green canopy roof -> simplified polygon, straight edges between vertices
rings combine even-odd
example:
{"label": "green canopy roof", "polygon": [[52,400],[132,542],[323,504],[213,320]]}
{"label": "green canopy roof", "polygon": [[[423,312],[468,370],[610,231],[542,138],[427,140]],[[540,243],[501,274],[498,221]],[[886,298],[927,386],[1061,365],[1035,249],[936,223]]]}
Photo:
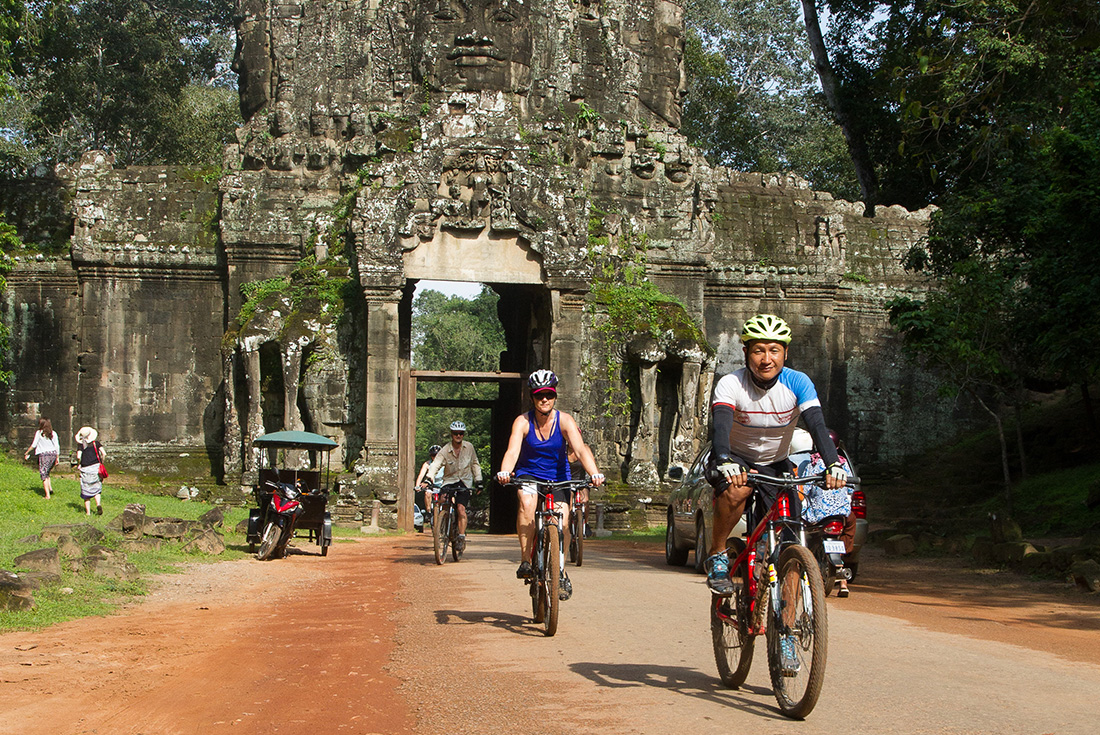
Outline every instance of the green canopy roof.
{"label": "green canopy roof", "polygon": [[279,431],[260,436],[254,440],[254,445],[261,447],[286,448],[317,450],[330,450],[335,448],[339,445],[333,440],[315,433],[302,431]]}

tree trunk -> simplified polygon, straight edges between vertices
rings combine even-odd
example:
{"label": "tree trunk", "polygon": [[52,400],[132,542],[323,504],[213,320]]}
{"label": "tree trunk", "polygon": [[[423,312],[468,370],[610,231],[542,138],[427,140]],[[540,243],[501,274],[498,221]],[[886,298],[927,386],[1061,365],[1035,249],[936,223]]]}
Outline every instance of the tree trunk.
{"label": "tree trunk", "polygon": [[1020,408],[1020,401],[1014,405],[1015,423],[1015,432],[1020,465],[1020,475],[1024,478],[1028,477],[1026,457],[1022,431],[1022,412]]}
{"label": "tree trunk", "polygon": [[980,406],[992,416],[996,426],[1000,445],[1007,517],[1012,518],[1012,493],[1007,444],[1002,420],[999,414],[993,410],[975,393],[971,391],[971,394]]}
{"label": "tree trunk", "polygon": [[801,0],[810,47],[813,55],[815,67],[828,105],[841,129],[860,184],[861,194],[865,207],[864,216],[874,217],[878,194],[878,182],[866,143],[862,135],[855,129],[851,117],[841,102],[838,83],[824,42],[815,0]]}
{"label": "tree trunk", "polygon": [[1087,422],[1087,428],[1089,436],[1095,441],[1098,435],[1098,430],[1097,423],[1088,383],[1083,380],[1080,385],[1080,389]]}

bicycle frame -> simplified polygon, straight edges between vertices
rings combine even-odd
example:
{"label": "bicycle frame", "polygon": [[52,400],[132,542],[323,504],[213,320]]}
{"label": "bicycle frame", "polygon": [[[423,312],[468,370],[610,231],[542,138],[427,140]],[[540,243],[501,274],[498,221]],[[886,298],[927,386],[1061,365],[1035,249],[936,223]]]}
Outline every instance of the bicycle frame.
{"label": "bicycle frame", "polygon": [[753,496],[754,504],[759,490],[756,485],[770,484],[781,488],[773,505],[745,539],[745,547],[731,563],[730,568],[736,570],[745,563],[745,582],[748,586],[749,618],[753,622],[748,631],[750,635],[763,634],[764,627],[755,625],[758,621],[757,607],[760,600],[760,592],[758,583],[757,566],[761,561],[757,556],[756,548],[760,539],[767,533],[767,566],[769,573],[769,586],[773,599],[778,593],[775,581],[775,566],[784,547],[791,544],[806,545],[805,527],[800,516],[791,514],[792,504],[790,494],[796,490],[797,485],[812,482],[815,478],[793,478],[788,477],[776,478],[759,475],[750,475],[750,482],[754,484]]}

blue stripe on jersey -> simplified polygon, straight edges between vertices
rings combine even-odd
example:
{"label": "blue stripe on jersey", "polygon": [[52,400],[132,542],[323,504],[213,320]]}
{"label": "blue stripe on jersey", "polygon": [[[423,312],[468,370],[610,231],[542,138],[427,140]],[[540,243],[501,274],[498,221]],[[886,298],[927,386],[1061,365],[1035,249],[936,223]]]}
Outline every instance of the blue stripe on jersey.
{"label": "blue stripe on jersey", "polygon": [[818,398],[815,388],[810,378],[805,374],[799,371],[788,368],[784,368],[780,373],[778,377],[778,381],[788,388],[796,397],[797,405],[801,408],[807,403]]}

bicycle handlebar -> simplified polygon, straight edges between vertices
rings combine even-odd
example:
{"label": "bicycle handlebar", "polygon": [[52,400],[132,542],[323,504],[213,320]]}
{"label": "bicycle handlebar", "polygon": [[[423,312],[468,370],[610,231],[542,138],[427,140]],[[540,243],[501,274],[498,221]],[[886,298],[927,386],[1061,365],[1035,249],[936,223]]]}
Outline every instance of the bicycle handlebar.
{"label": "bicycle handlebar", "polygon": [[[805,484],[824,485],[829,474],[824,472],[819,474],[800,477],[774,477],[757,473],[748,473],[748,484],[765,484],[782,487],[792,487]],[[861,482],[860,478],[850,474],[846,480],[846,485],[857,488]]]}
{"label": "bicycle handlebar", "polygon": [[582,489],[594,487],[589,480],[568,480],[555,482],[529,479],[522,480],[514,478],[505,486],[516,487],[523,485],[535,485],[541,494],[555,490],[567,490],[574,491]]}

